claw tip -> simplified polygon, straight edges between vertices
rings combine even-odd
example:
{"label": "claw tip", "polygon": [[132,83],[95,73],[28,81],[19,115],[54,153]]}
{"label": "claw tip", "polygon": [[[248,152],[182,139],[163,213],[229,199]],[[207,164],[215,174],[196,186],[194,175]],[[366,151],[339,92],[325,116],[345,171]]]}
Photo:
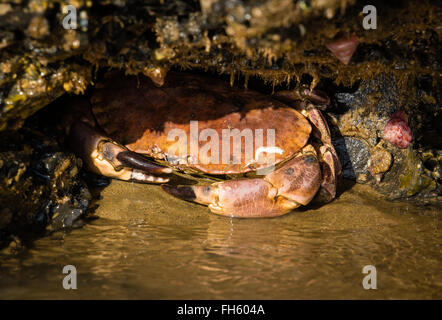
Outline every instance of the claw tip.
{"label": "claw tip", "polygon": [[176,197],[184,200],[193,201],[197,198],[196,197],[195,193],[191,187],[177,187],[165,184],[161,186],[163,190],[172,195]]}

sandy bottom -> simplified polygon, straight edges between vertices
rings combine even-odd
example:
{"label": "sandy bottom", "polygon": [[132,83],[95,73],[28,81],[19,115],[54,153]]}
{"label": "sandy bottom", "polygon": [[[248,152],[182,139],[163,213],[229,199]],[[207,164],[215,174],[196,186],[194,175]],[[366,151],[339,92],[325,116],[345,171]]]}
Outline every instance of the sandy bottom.
{"label": "sandy bottom", "polygon": [[[124,298],[171,299],[278,299],[330,298],[341,299],[401,298],[442,299],[440,216],[442,209],[434,207],[417,207],[409,203],[385,201],[367,187],[360,185],[351,186],[333,202],[321,207],[298,210],[279,218],[267,219],[232,219],[211,214],[206,207],[178,200],[163,192],[160,187],[114,181],[101,192],[95,213],[99,218],[69,233],[59,233],[37,240],[32,248],[18,256],[0,255],[0,298]],[[64,290],[62,268],[67,264],[76,266],[78,290]],[[365,276],[361,270],[367,265],[375,265],[377,273],[377,290],[364,290],[362,283]]]}

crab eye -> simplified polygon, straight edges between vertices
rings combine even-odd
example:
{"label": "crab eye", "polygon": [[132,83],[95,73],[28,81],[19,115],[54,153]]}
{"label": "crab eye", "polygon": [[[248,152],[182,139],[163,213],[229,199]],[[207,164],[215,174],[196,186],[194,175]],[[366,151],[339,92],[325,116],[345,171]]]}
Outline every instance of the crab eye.
{"label": "crab eye", "polygon": [[205,195],[209,195],[211,192],[211,187],[209,186],[207,186],[203,188],[203,192]]}

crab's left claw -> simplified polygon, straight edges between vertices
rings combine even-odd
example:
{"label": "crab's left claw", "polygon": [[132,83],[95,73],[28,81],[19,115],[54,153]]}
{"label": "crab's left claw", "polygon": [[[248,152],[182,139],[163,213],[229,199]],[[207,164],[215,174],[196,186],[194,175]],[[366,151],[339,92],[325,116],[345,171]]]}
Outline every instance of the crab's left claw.
{"label": "crab's left claw", "polygon": [[146,183],[165,183],[170,180],[163,175],[171,173],[171,169],[156,164],[152,162],[147,158],[126,148],[98,131],[82,121],[78,121],[71,127],[69,138],[71,148],[78,156],[82,158],[87,168],[91,171],[105,176],[122,180]]}

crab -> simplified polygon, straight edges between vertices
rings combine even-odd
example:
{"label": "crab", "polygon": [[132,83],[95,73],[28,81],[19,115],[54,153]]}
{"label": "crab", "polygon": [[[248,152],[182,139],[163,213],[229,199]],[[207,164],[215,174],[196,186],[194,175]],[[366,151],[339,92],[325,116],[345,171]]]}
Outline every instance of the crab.
{"label": "crab", "polygon": [[[164,190],[175,197],[205,205],[215,214],[234,217],[271,217],[283,215],[300,206],[305,206],[314,199],[326,203],[335,198],[337,182],[341,172],[341,167],[332,143],[327,123],[317,106],[329,103],[328,97],[320,91],[304,88],[267,95],[255,91],[231,87],[222,80],[200,75],[170,72],[161,86],[144,76],[124,76],[120,74],[111,74],[102,82],[97,84],[89,100],[74,98],[62,123],[68,137],[71,148],[83,161],[88,170],[104,176],[132,182],[161,184]],[[270,133],[274,133],[274,145],[266,147],[254,140],[255,152],[251,159],[246,159],[247,143],[241,145],[240,152],[224,161],[212,161],[216,151],[224,146],[221,141],[211,141],[212,151],[201,152],[209,139],[196,138],[196,146],[183,140],[170,139],[170,130],[179,130],[189,136],[195,135],[191,128],[197,121],[199,132],[206,130],[214,136],[223,136],[224,129],[252,130],[258,138],[269,140]],[[209,184],[179,185],[167,184],[173,171],[178,171],[231,178]],[[180,154],[173,156],[167,151],[173,146],[181,150]],[[233,148],[228,144],[229,152]]]}

